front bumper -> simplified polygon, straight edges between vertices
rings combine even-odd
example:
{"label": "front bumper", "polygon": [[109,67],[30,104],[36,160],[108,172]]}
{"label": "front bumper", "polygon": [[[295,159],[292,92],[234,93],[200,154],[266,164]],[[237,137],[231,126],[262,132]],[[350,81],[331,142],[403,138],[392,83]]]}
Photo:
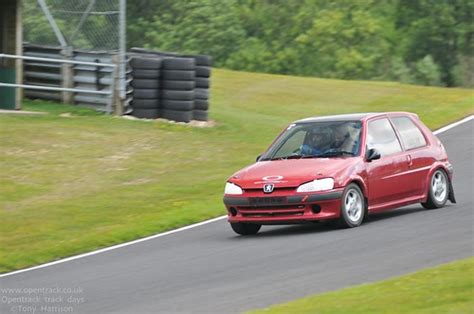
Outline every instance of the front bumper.
{"label": "front bumper", "polygon": [[271,196],[262,192],[244,193],[243,195],[235,196],[225,195],[223,200],[228,213],[228,221],[232,223],[241,222],[264,224],[289,224],[323,220],[338,218],[340,214],[341,199],[343,188],[324,192],[306,193],[296,193],[293,191],[275,191]]}

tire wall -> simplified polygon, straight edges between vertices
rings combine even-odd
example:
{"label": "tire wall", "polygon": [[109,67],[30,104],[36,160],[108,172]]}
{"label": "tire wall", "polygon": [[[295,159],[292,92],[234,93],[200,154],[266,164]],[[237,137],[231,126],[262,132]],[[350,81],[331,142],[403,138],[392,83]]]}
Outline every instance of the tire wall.
{"label": "tire wall", "polygon": [[139,118],[155,119],[160,116],[160,92],[162,60],[163,59],[152,56],[132,56],[130,60],[130,67],[132,68],[131,75],[132,96],[131,105],[133,110],[132,115]]}
{"label": "tire wall", "polygon": [[147,50],[140,48],[133,48],[130,57],[130,65],[132,69],[130,84],[133,88],[133,97],[131,103],[133,110],[132,115],[141,118],[155,119],[159,117],[180,122],[187,122],[194,120],[207,121],[209,108],[210,84],[212,61],[211,57],[206,55],[182,55],[174,53]]}

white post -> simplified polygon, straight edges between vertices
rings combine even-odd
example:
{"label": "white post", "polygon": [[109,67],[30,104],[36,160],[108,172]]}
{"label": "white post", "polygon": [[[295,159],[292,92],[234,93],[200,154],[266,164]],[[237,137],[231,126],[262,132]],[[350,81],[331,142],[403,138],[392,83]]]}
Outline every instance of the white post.
{"label": "white post", "polygon": [[[22,15],[22,8],[21,1],[17,0],[16,3],[16,55],[23,55],[23,38]],[[23,84],[23,59],[15,59],[16,75],[16,84]],[[20,111],[23,97],[23,89],[19,87],[16,91],[15,109]]]}
{"label": "white post", "polygon": [[120,103],[121,109],[115,111],[118,112],[122,112],[126,99],[126,0],[119,0],[120,7],[119,9],[120,13],[119,14],[119,67],[118,71],[119,75],[119,91]]}

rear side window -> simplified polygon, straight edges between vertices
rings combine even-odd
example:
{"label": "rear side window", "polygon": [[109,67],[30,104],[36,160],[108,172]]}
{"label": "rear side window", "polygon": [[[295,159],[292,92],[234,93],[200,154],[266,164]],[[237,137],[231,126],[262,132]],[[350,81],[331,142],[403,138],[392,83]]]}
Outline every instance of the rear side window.
{"label": "rear side window", "polygon": [[390,123],[387,118],[382,118],[374,121],[370,121],[368,125],[367,142],[367,146],[369,149],[373,148],[378,150],[380,152],[381,156],[388,155],[402,151],[402,149],[394,131]]}
{"label": "rear side window", "polygon": [[391,119],[399,133],[404,146],[406,150],[412,149],[424,146],[426,145],[426,141],[422,133],[419,128],[415,125],[413,121],[407,117],[396,117]]}

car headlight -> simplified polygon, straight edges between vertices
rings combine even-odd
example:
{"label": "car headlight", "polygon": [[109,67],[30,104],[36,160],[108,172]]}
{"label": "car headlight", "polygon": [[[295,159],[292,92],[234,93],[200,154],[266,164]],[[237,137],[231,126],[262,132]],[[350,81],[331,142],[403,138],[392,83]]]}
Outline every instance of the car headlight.
{"label": "car headlight", "polygon": [[225,189],[224,193],[226,194],[235,195],[239,195],[243,194],[243,190],[238,186],[232,183],[228,182],[226,182]]}
{"label": "car headlight", "polygon": [[304,193],[305,192],[310,192],[321,191],[330,190],[334,188],[334,179],[330,178],[326,178],[322,179],[317,179],[313,181],[303,184],[299,186],[296,192]]}

